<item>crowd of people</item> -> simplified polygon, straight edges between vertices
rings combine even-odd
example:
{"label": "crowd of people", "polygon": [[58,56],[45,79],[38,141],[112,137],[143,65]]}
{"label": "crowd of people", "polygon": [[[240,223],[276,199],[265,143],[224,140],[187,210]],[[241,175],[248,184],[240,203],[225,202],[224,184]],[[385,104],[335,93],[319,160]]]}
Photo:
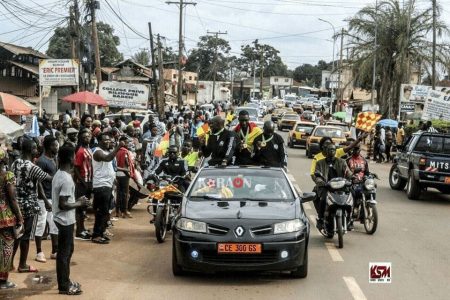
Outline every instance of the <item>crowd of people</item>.
{"label": "crowd of people", "polygon": [[[210,112],[181,110],[168,112],[163,121],[151,116],[145,124],[141,124],[136,115],[132,113],[130,122],[125,124],[123,116],[110,120],[104,114],[93,116],[86,114],[79,118],[67,112],[55,120],[44,118],[39,119],[39,135],[23,135],[0,151],[0,289],[15,288],[15,284],[8,280],[9,272],[38,272],[37,268],[28,263],[31,239],[35,241],[36,251],[35,261],[46,264],[47,258],[42,248],[42,240],[48,235],[51,240],[50,259],[55,259],[59,294],[76,295],[82,292],[80,284],[70,279],[70,263],[74,248],[74,239],[89,241],[95,244],[105,245],[111,243],[113,222],[119,218],[133,218],[130,208],[135,202],[129,186],[136,186],[139,190],[149,176],[162,173],[172,176],[185,176],[189,168],[195,169],[207,164],[211,166],[244,165],[260,165],[285,168],[287,164],[287,154],[282,136],[274,132],[275,126],[271,121],[265,122],[262,130],[249,120],[249,112],[241,111],[237,117],[239,122],[235,128],[226,128],[230,120],[223,117],[219,110]],[[95,221],[91,231],[84,225],[89,207],[93,210]],[[14,267],[14,257],[20,249],[19,263]]]}

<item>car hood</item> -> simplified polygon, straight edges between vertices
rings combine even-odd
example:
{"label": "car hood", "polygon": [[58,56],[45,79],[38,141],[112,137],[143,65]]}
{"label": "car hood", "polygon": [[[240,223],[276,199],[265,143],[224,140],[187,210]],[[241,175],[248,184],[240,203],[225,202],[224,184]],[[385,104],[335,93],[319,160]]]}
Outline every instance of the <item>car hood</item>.
{"label": "car hood", "polygon": [[185,205],[185,211],[184,216],[193,219],[253,219],[283,219],[287,220],[294,219],[296,215],[296,201],[284,202],[256,201],[237,201],[239,200],[226,201],[208,200],[192,201],[188,200]]}

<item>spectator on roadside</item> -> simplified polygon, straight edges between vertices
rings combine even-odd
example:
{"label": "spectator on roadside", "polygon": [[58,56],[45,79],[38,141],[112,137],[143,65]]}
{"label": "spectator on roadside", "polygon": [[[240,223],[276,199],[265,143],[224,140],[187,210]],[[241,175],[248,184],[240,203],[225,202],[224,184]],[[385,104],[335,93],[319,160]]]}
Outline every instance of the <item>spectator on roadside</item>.
{"label": "spectator on roadside", "polygon": [[398,125],[398,129],[396,137],[396,144],[399,145],[403,145],[405,137],[405,132],[403,127],[403,123],[401,122],[399,122]]}
{"label": "spectator on roadside", "polygon": [[[42,238],[47,224],[48,224],[49,232],[51,237],[52,247],[50,258],[52,259],[56,259],[58,248],[58,230],[53,220],[51,192],[52,188],[50,180],[46,180],[41,183],[38,201],[40,209],[40,213],[38,214],[35,232],[36,256],[35,260],[39,262],[46,263],[46,257],[42,250]],[[58,152],[59,145],[56,139],[52,136],[46,136],[43,143],[44,149],[43,153],[36,162],[36,165],[49,175],[53,177],[57,170],[56,156]]]}
{"label": "spectator on roadside", "polygon": [[79,283],[70,280],[70,267],[71,259],[74,249],[74,238],[73,236],[75,220],[75,209],[81,207],[87,207],[90,203],[88,199],[84,196],[75,200],[75,185],[72,176],[72,170],[74,158],[74,148],[66,145],[59,149],[58,156],[59,164],[59,168],[54,177],[52,183],[52,209],[55,223],[59,231],[58,240],[59,247],[56,262],[56,270],[59,294],[72,295],[78,295],[82,293],[81,286]]}
{"label": "spectator on roadside", "polygon": [[118,141],[123,143],[116,155],[117,167],[116,177],[117,185],[116,212],[116,217],[128,218],[132,218],[131,214],[128,210],[129,188],[130,178],[133,179],[135,174],[134,171],[134,162],[133,155],[128,148],[130,144],[127,136],[122,136]]}
{"label": "spectator on roadside", "polygon": [[81,122],[79,117],[74,117],[72,118],[71,127],[79,131],[81,128]]}
{"label": "spectator on roadside", "polygon": [[21,158],[17,159],[12,165],[11,168],[16,178],[17,193],[16,197],[24,219],[24,233],[20,239],[15,241],[13,258],[14,257],[20,245],[20,258],[17,270],[20,272],[37,272],[38,270],[32,266],[26,264],[29,250],[29,240],[34,237],[34,228],[35,220],[40,211],[40,208],[37,197],[37,185],[44,180],[50,180],[53,178],[32,162],[37,155],[37,145],[33,140],[27,139],[23,139],[22,144],[22,153]]}

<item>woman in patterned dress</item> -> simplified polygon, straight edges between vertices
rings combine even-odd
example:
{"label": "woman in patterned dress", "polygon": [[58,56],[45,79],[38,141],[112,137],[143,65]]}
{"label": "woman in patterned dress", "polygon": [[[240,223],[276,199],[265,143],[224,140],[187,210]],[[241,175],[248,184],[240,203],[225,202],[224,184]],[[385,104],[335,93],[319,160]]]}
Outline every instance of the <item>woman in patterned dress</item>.
{"label": "woman in patterned dress", "polygon": [[14,174],[6,169],[8,159],[5,151],[0,148],[0,289],[7,289],[16,287],[16,285],[8,280],[9,271],[12,269],[12,258],[14,243],[14,226],[17,224],[23,224],[23,219],[21,213],[15,198],[15,181]]}

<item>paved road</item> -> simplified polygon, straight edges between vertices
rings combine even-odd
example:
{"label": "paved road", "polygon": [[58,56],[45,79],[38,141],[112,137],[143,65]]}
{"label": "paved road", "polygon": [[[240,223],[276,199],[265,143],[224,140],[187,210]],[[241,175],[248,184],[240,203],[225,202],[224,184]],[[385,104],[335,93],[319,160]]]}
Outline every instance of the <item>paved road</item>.
{"label": "paved road", "polygon": [[[390,190],[387,180],[389,165],[370,164],[370,168],[382,178],[378,183],[378,206],[380,222],[377,232],[372,236],[365,234],[362,225],[357,225],[355,231],[346,235],[344,248],[338,250],[332,241],[327,241],[312,227],[310,240],[309,274],[306,279],[294,280],[279,274],[241,274],[197,275],[181,278],[173,277],[171,271],[171,237],[163,244],[157,244],[144,204],[138,206],[133,212],[134,218],[115,222],[113,242],[109,245],[95,245],[89,242],[76,241],[72,267],[72,278],[82,283],[84,291],[82,299],[295,299],[449,299],[450,289],[450,232],[449,228],[450,198],[434,192],[427,193],[418,201],[409,201],[404,193]],[[32,283],[32,275],[12,273],[11,278],[20,288],[8,294],[0,291],[0,298],[61,299],[57,294],[54,260],[45,264],[33,263],[41,269],[40,275],[44,276],[44,283]],[[305,156],[303,149],[289,149],[289,169],[302,191],[310,191],[313,186],[308,174],[310,162]],[[392,262],[392,284],[369,284],[369,262]],[[306,205],[307,214],[314,221],[315,212],[310,205]],[[44,249],[49,254],[49,241],[44,241]]]}

